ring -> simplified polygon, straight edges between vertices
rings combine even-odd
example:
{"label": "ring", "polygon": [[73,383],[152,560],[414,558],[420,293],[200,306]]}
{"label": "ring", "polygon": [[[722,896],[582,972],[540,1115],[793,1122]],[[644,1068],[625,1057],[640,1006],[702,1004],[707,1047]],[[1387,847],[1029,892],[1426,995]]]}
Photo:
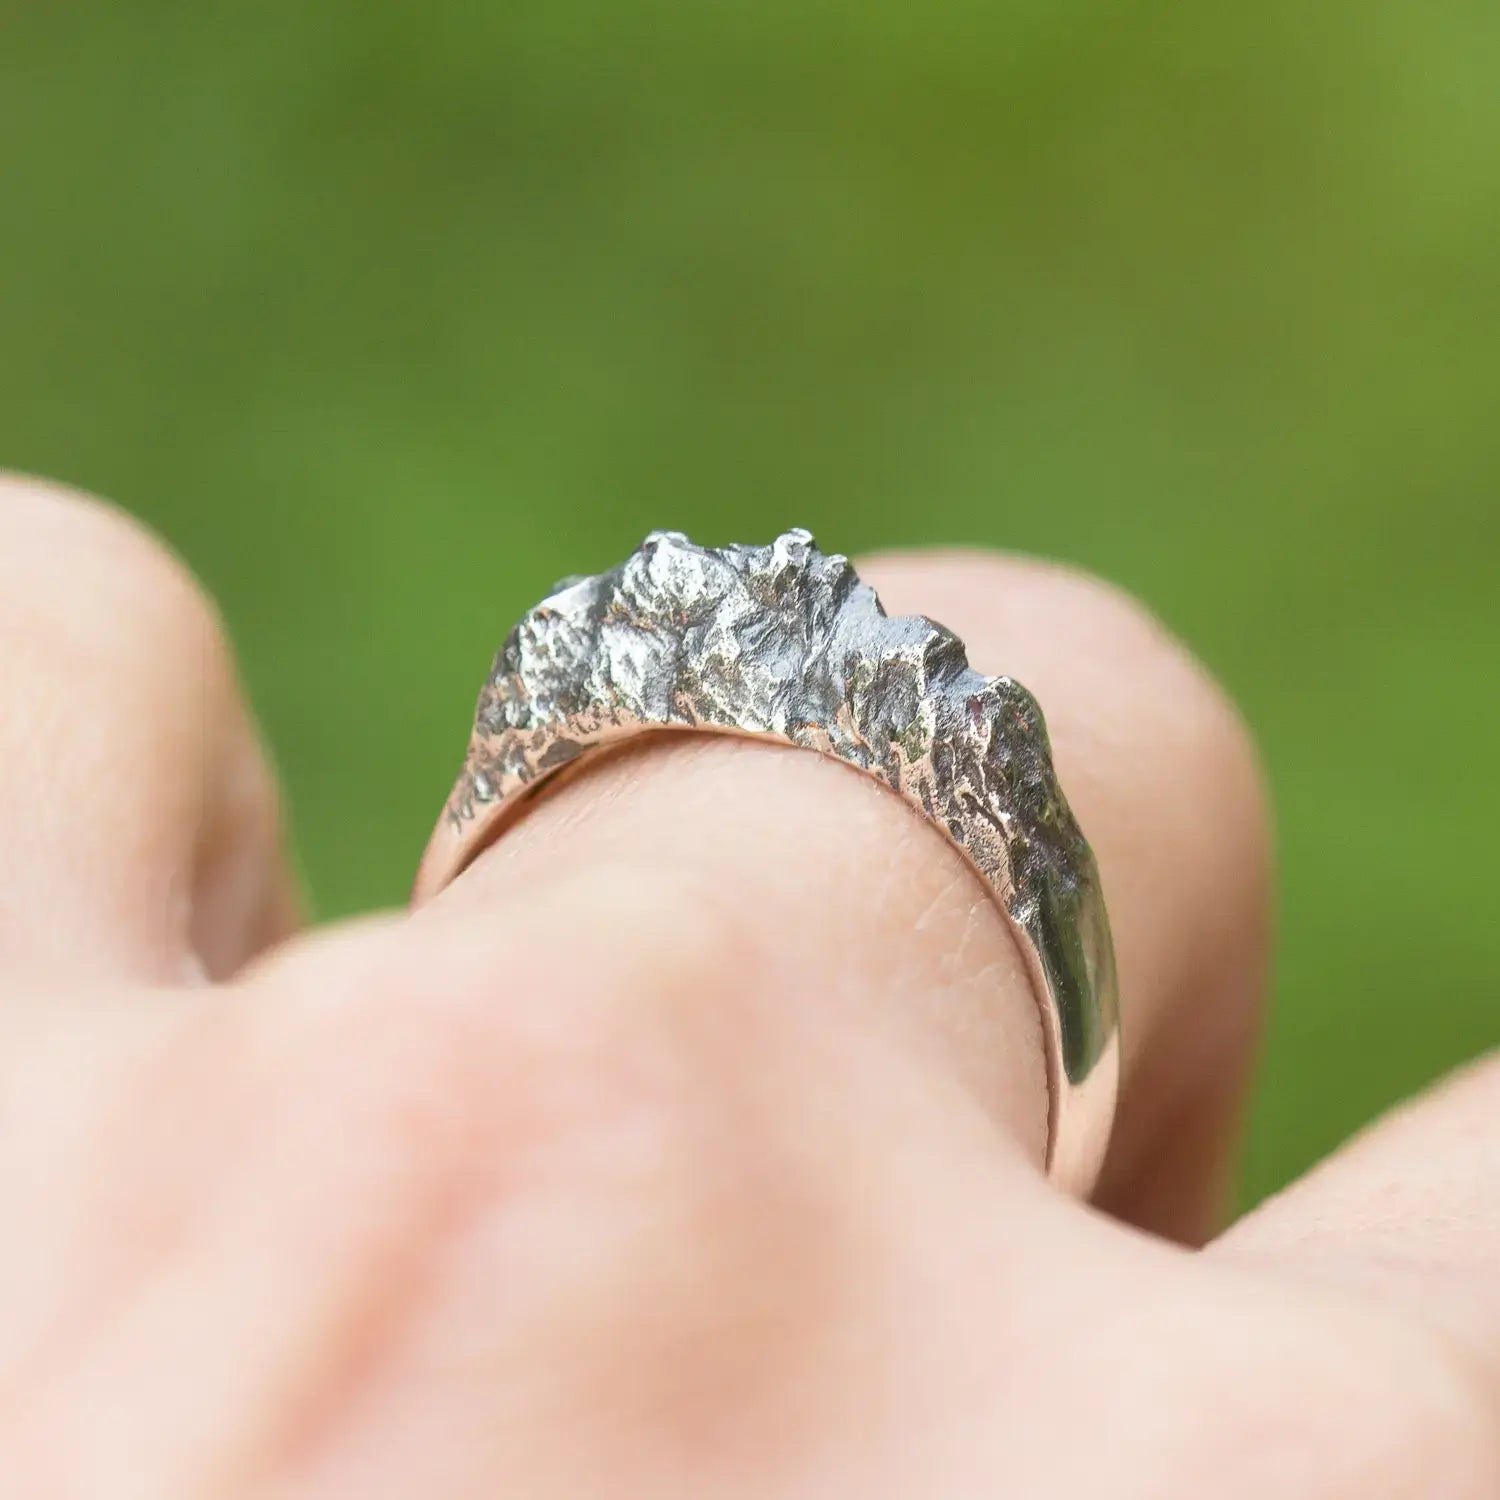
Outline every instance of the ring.
{"label": "ring", "polygon": [[679,532],[653,532],[622,565],[596,576],[565,579],[512,629],[482,690],[464,768],[423,859],[414,900],[422,903],[457,876],[543,786],[552,787],[592,754],[644,734],[676,730],[750,736],[815,751],[877,778],[944,834],[982,878],[1019,944],[1040,1008],[1050,1091],[1047,1167],[1052,1179],[1083,1194],[1096,1180],[1112,1127],[1120,1067],[1114,952],[1095,860],[1057,783],[1044,719],[1033,697],[1010,677],[985,677],[970,667],[960,638],[926,617],[890,617],[844,556],[820,552],[808,531],[789,530],[767,546],[699,547]]}

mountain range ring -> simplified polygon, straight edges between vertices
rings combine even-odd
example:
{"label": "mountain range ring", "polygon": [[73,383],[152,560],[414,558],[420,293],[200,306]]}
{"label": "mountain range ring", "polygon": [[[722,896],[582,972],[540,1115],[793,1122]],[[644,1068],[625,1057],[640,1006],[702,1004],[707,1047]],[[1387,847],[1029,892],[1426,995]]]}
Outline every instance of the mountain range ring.
{"label": "mountain range ring", "polygon": [[481,692],[464,767],[422,861],[414,899],[424,902],[459,875],[534,797],[621,741],[669,731],[747,736],[818,752],[880,781],[948,839],[986,886],[1019,947],[1039,1006],[1049,1081],[1048,1172],[1061,1186],[1086,1194],[1097,1178],[1112,1127],[1120,1069],[1115,957],[1096,862],[1058,784],[1043,716],[1033,697],[1014,680],[973,670],[958,636],[926,617],[890,617],[844,556],[820,552],[808,531],[790,529],[766,546],[700,547],[678,532],[653,532],[623,564],[599,575],[565,579],[512,629]]}

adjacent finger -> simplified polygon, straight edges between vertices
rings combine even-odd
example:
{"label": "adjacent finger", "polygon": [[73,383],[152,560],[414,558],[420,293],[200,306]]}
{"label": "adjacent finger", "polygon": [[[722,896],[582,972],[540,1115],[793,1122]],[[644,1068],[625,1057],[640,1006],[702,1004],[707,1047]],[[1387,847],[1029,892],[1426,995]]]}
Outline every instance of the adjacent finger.
{"label": "adjacent finger", "polygon": [[[775,987],[764,1003],[840,1016],[919,1055],[939,1055],[1035,1158],[1044,1146],[1046,1106],[1035,1001],[1005,924],[977,879],[942,837],[881,788],[804,752],[704,739],[670,745],[655,743],[601,762],[527,815],[435,905],[494,923],[526,893],[593,867],[631,901],[674,892],[639,930],[638,950],[595,978],[606,986],[637,970],[676,971],[689,953],[712,1006],[751,982]],[[1217,1200],[1251,1037],[1264,955],[1266,842],[1256,767],[1239,722],[1204,675],[1137,606],[1106,586],[1043,564],[976,556],[880,559],[862,569],[894,612],[925,612],[958,630],[980,669],[1010,672],[1035,690],[1050,721],[1061,778],[1097,851],[1120,950],[1127,1079],[1115,1151],[1102,1191],[1109,1206],[1184,1236],[1204,1233]],[[718,962],[692,938],[695,930],[712,930],[728,947]]]}
{"label": "adjacent finger", "polygon": [[0,477],[0,966],[62,978],[93,974],[166,982],[229,972],[291,925],[296,902],[281,851],[275,786],[244,704],[214,611],[180,564],[135,523],[91,499],[38,480]]}

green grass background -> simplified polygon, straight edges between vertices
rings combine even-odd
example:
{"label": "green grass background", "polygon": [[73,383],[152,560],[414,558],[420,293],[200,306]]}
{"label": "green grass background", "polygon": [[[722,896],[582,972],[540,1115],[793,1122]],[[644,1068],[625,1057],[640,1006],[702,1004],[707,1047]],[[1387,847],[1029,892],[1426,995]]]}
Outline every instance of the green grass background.
{"label": "green grass background", "polygon": [[1500,10],[1489,0],[1259,0],[1252,5],[1074,0],[538,0],[263,0],[250,4],[0,0],[0,460],[109,494],[165,531],[220,597],[291,790],[302,855],[323,915],[398,901],[461,748],[476,684],[502,629],[555,576],[611,563],[653,525],[728,541],[804,523],[841,549],[951,541],[1030,549],[1092,566],[1143,595],[1231,686],[1262,739],[1278,799],[1283,860],[1281,970],[1247,1160],[1247,1195],[1268,1192],[1385,1104],[1500,1038],[1495,870],[1500,429]]}

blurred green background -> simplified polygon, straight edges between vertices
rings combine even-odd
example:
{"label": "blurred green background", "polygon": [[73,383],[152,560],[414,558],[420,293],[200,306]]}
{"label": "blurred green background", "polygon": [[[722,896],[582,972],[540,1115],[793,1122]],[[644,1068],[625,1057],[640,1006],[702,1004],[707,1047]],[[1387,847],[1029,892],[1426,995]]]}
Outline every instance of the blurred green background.
{"label": "blurred green background", "polygon": [[1136,590],[1224,677],[1259,731],[1278,797],[1284,867],[1280,976],[1247,1159],[1247,1195],[1270,1191],[1383,1105],[1500,1037],[1500,925],[1494,918],[1500,526],[1500,9],[1489,0],[1107,3],[1103,0],[604,0],[183,3],[0,0],[0,463],[62,477],[115,498],[165,531],[220,597],[291,790],[302,854],[322,914],[398,901],[461,749],[479,677],[509,620],[557,575],[610,564],[653,525],[748,541],[797,522],[844,550],[929,541],[996,544],[1074,559]]}

